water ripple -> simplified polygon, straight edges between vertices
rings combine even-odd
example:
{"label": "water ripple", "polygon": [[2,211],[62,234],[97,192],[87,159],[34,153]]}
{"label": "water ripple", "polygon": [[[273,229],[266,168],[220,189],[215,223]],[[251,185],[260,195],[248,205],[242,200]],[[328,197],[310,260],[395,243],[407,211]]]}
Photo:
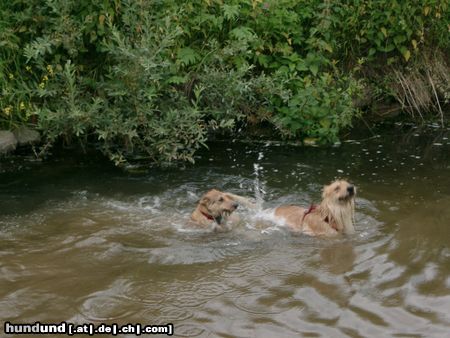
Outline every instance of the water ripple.
{"label": "water ripple", "polygon": [[206,333],[205,329],[194,324],[184,323],[176,325],[176,336],[185,337],[197,337],[202,336]]}
{"label": "water ripple", "polygon": [[79,312],[82,316],[91,321],[110,321],[128,317],[137,311],[135,304],[127,297],[121,295],[129,293],[132,288],[132,283],[125,280],[117,280],[107,288],[93,293],[84,298],[80,307],[79,308]]}

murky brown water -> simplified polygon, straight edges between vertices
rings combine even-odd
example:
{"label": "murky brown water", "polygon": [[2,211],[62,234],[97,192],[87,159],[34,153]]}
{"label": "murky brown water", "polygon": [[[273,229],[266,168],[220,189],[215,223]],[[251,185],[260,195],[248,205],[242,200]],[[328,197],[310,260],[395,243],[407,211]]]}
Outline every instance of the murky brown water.
{"label": "murky brown water", "polygon": [[[49,322],[174,324],[175,336],[236,337],[449,337],[450,326],[450,132],[430,129],[425,133],[398,127],[380,137],[344,143],[341,147],[325,149],[234,143],[217,143],[197,159],[197,164],[184,169],[153,170],[144,174],[126,174],[103,162],[91,159],[85,163],[73,158],[44,163],[22,162],[20,170],[8,170],[9,161],[1,163],[0,184],[0,323]],[[217,234],[185,232],[181,228],[202,193],[212,187],[240,194],[261,197],[266,208],[282,203],[299,203],[307,205],[320,199],[320,187],[336,177],[347,177],[358,186],[356,235],[335,239],[324,239],[293,235],[275,225],[262,229],[255,226],[255,220],[262,215],[241,212],[243,223],[230,233]]]}

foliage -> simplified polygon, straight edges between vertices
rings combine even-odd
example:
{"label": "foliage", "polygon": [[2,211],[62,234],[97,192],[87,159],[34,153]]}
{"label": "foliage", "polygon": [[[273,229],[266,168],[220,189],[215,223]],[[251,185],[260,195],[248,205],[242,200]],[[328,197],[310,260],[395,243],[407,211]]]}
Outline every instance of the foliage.
{"label": "foliage", "polygon": [[12,129],[21,124],[29,123],[42,131],[47,140],[42,151],[59,141],[94,142],[118,164],[137,154],[158,162],[169,162],[175,160],[192,160],[194,152],[205,143],[212,132],[233,132],[248,124],[269,123],[285,137],[300,138],[312,137],[322,142],[334,142],[359,112],[352,104],[361,87],[360,77],[364,68],[383,69],[390,65],[400,69],[409,64],[430,46],[439,46],[445,55],[450,48],[448,34],[450,17],[448,0],[405,1],[371,0],[366,1],[352,0],[344,2],[293,0],[210,0],[183,2],[172,0],[160,1],[106,0],[99,2],[88,0],[13,0],[0,3],[0,126]]}

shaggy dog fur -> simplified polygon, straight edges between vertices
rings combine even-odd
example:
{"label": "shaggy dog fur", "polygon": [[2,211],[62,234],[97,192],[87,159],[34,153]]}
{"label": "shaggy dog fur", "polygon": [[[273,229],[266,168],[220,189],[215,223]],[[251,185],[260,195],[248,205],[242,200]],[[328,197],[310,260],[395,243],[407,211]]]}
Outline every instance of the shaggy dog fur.
{"label": "shaggy dog fur", "polygon": [[349,234],[354,233],[354,200],[356,193],[356,187],[344,180],[338,180],[323,188],[322,201],[317,207],[312,205],[309,209],[293,205],[280,206],[275,209],[275,216],[282,219],[292,230],[302,232],[311,235],[319,235],[332,236],[341,233]]}
{"label": "shaggy dog fur", "polygon": [[234,194],[222,192],[216,189],[212,189],[202,196],[196,208],[191,215],[189,225],[199,228],[211,228],[215,231],[223,231],[230,230],[230,223],[238,222],[238,218],[231,214],[236,210],[239,205],[243,205],[250,208],[254,208],[254,204],[249,199]]}

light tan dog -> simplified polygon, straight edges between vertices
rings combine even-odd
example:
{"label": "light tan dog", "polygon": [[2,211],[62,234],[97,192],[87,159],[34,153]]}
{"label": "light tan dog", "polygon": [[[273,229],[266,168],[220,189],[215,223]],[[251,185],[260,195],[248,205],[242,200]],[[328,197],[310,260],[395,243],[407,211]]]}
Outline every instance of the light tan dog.
{"label": "light tan dog", "polygon": [[310,235],[318,235],[333,236],[341,233],[350,234],[355,232],[353,223],[354,215],[354,200],[356,193],[356,187],[344,180],[338,180],[323,188],[322,201],[318,206],[311,205],[309,209],[293,205],[278,206],[275,210],[275,216],[283,219],[286,225],[295,231],[303,232]]}
{"label": "light tan dog", "polygon": [[222,192],[216,189],[212,189],[202,196],[196,208],[191,215],[189,225],[201,228],[211,228],[215,231],[225,231],[231,228],[229,222],[234,223],[240,220],[236,217],[233,217],[232,213],[237,209],[239,205],[243,205],[249,208],[253,208],[254,204],[248,199],[234,194]]}

